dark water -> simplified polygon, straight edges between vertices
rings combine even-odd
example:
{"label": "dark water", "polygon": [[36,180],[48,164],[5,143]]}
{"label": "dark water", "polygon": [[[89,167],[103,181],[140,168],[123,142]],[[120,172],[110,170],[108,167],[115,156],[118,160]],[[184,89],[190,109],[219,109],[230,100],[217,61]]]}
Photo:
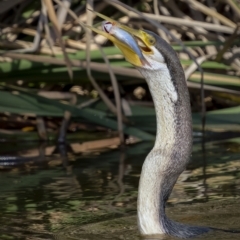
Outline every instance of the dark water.
{"label": "dark water", "polygon": [[[14,145],[2,144],[2,154],[9,155],[12,149],[16,149],[30,158],[26,161],[23,157],[18,166],[13,158],[11,161],[0,161],[1,166],[0,183],[0,239],[79,239],[83,240],[94,239],[140,239],[137,229],[136,218],[136,210],[137,190],[141,167],[146,155],[150,150],[153,144],[148,142],[130,146],[123,150],[117,149],[106,151],[76,154],[71,146],[56,148],[52,146],[42,146],[40,150],[40,158],[35,158],[39,153],[34,143],[28,145],[20,144]],[[240,137],[224,140],[216,140],[208,142],[203,145],[196,140],[193,149],[193,156],[188,168],[180,177],[169,200],[168,215],[176,220],[197,225],[204,225],[219,228],[240,230]],[[240,234],[213,232],[205,236],[202,236],[198,239],[240,239]],[[159,236],[149,239],[170,239],[172,238]]]}

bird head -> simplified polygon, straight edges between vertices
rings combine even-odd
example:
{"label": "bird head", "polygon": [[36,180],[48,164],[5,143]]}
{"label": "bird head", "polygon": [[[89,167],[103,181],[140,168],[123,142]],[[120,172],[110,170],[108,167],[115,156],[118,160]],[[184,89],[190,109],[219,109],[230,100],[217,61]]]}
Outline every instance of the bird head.
{"label": "bird head", "polygon": [[161,64],[165,65],[164,57],[158,49],[157,46],[157,41],[159,37],[155,34],[149,31],[142,30],[142,29],[138,30],[119,23],[112,19],[100,13],[93,12],[98,16],[119,28],[123,30],[132,35],[132,36],[136,41],[138,47],[145,59],[148,64],[144,64],[138,52],[137,52],[123,41],[115,37],[114,35],[91,26],[85,26],[88,28],[101,35],[102,35],[111,41],[120,49],[126,60],[135,66],[140,68],[153,69],[157,69],[161,68]]}

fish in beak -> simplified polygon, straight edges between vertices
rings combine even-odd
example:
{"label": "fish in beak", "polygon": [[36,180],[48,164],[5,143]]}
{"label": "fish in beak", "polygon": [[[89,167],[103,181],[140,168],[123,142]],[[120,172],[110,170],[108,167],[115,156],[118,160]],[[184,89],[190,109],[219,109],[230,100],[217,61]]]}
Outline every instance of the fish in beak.
{"label": "fish in beak", "polygon": [[119,48],[127,61],[136,66],[141,67],[149,64],[145,58],[143,54],[151,54],[152,52],[151,48],[152,44],[151,39],[152,41],[152,36],[147,33],[143,30],[137,30],[121,24],[114,20],[100,13],[93,12],[98,16],[105,20],[102,24],[102,30],[96,28],[91,26],[85,26],[98,34],[102,35],[114,43],[115,46]]}

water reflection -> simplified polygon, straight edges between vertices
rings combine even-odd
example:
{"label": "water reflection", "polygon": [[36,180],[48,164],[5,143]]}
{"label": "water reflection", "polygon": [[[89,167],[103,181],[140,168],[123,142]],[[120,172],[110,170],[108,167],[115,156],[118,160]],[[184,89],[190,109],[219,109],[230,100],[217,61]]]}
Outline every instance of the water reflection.
{"label": "water reflection", "polygon": [[[83,146],[76,143],[67,146],[63,145],[56,146],[44,145],[38,147],[33,143],[29,146],[16,146],[20,159],[6,159],[0,158],[0,162],[2,170],[0,177],[0,208],[1,212],[0,223],[0,239],[134,239],[139,239],[136,222],[136,210],[137,190],[141,167],[146,155],[152,147],[152,143],[145,142],[134,145],[121,150],[117,149],[109,151],[82,151]],[[238,207],[240,194],[240,137],[235,139],[208,142],[204,146],[198,142],[194,144],[192,160],[187,169],[180,177],[170,197],[168,212],[171,218],[184,222],[217,227],[234,228],[240,228],[239,219]],[[172,239],[165,236],[153,236],[149,239]],[[5,157],[9,153],[8,149],[14,149],[8,146],[4,150]],[[176,203],[190,203],[194,205],[181,204],[176,207]],[[228,218],[229,227],[225,222],[227,216]],[[215,239],[214,236],[205,239]]]}

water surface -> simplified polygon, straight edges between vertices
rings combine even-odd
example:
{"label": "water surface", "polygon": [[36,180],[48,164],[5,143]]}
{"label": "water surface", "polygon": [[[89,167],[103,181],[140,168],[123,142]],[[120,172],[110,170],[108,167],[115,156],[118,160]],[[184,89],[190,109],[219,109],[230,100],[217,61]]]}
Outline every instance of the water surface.
{"label": "water surface", "polygon": [[[137,188],[142,164],[153,143],[146,142],[130,146],[121,150],[117,149],[77,154],[72,150],[71,146],[64,147],[44,146],[45,151],[40,150],[40,157],[36,158],[34,154],[38,151],[34,144],[26,146],[22,144],[13,145],[3,144],[2,154],[8,155],[13,148],[23,152],[30,159],[19,161],[17,166],[15,160],[8,166],[4,160],[0,161],[1,166],[0,183],[0,212],[0,239],[79,239],[83,240],[106,239],[141,239],[137,231],[136,214]],[[202,144],[199,140],[194,143],[192,159],[187,169],[180,177],[173,191],[168,203],[167,213],[172,219],[191,224],[208,226],[219,228],[240,230],[240,137],[224,140],[215,140]],[[198,239],[240,239],[240,234],[236,234],[224,232],[213,232]],[[173,239],[169,237],[156,236],[148,239]]]}

